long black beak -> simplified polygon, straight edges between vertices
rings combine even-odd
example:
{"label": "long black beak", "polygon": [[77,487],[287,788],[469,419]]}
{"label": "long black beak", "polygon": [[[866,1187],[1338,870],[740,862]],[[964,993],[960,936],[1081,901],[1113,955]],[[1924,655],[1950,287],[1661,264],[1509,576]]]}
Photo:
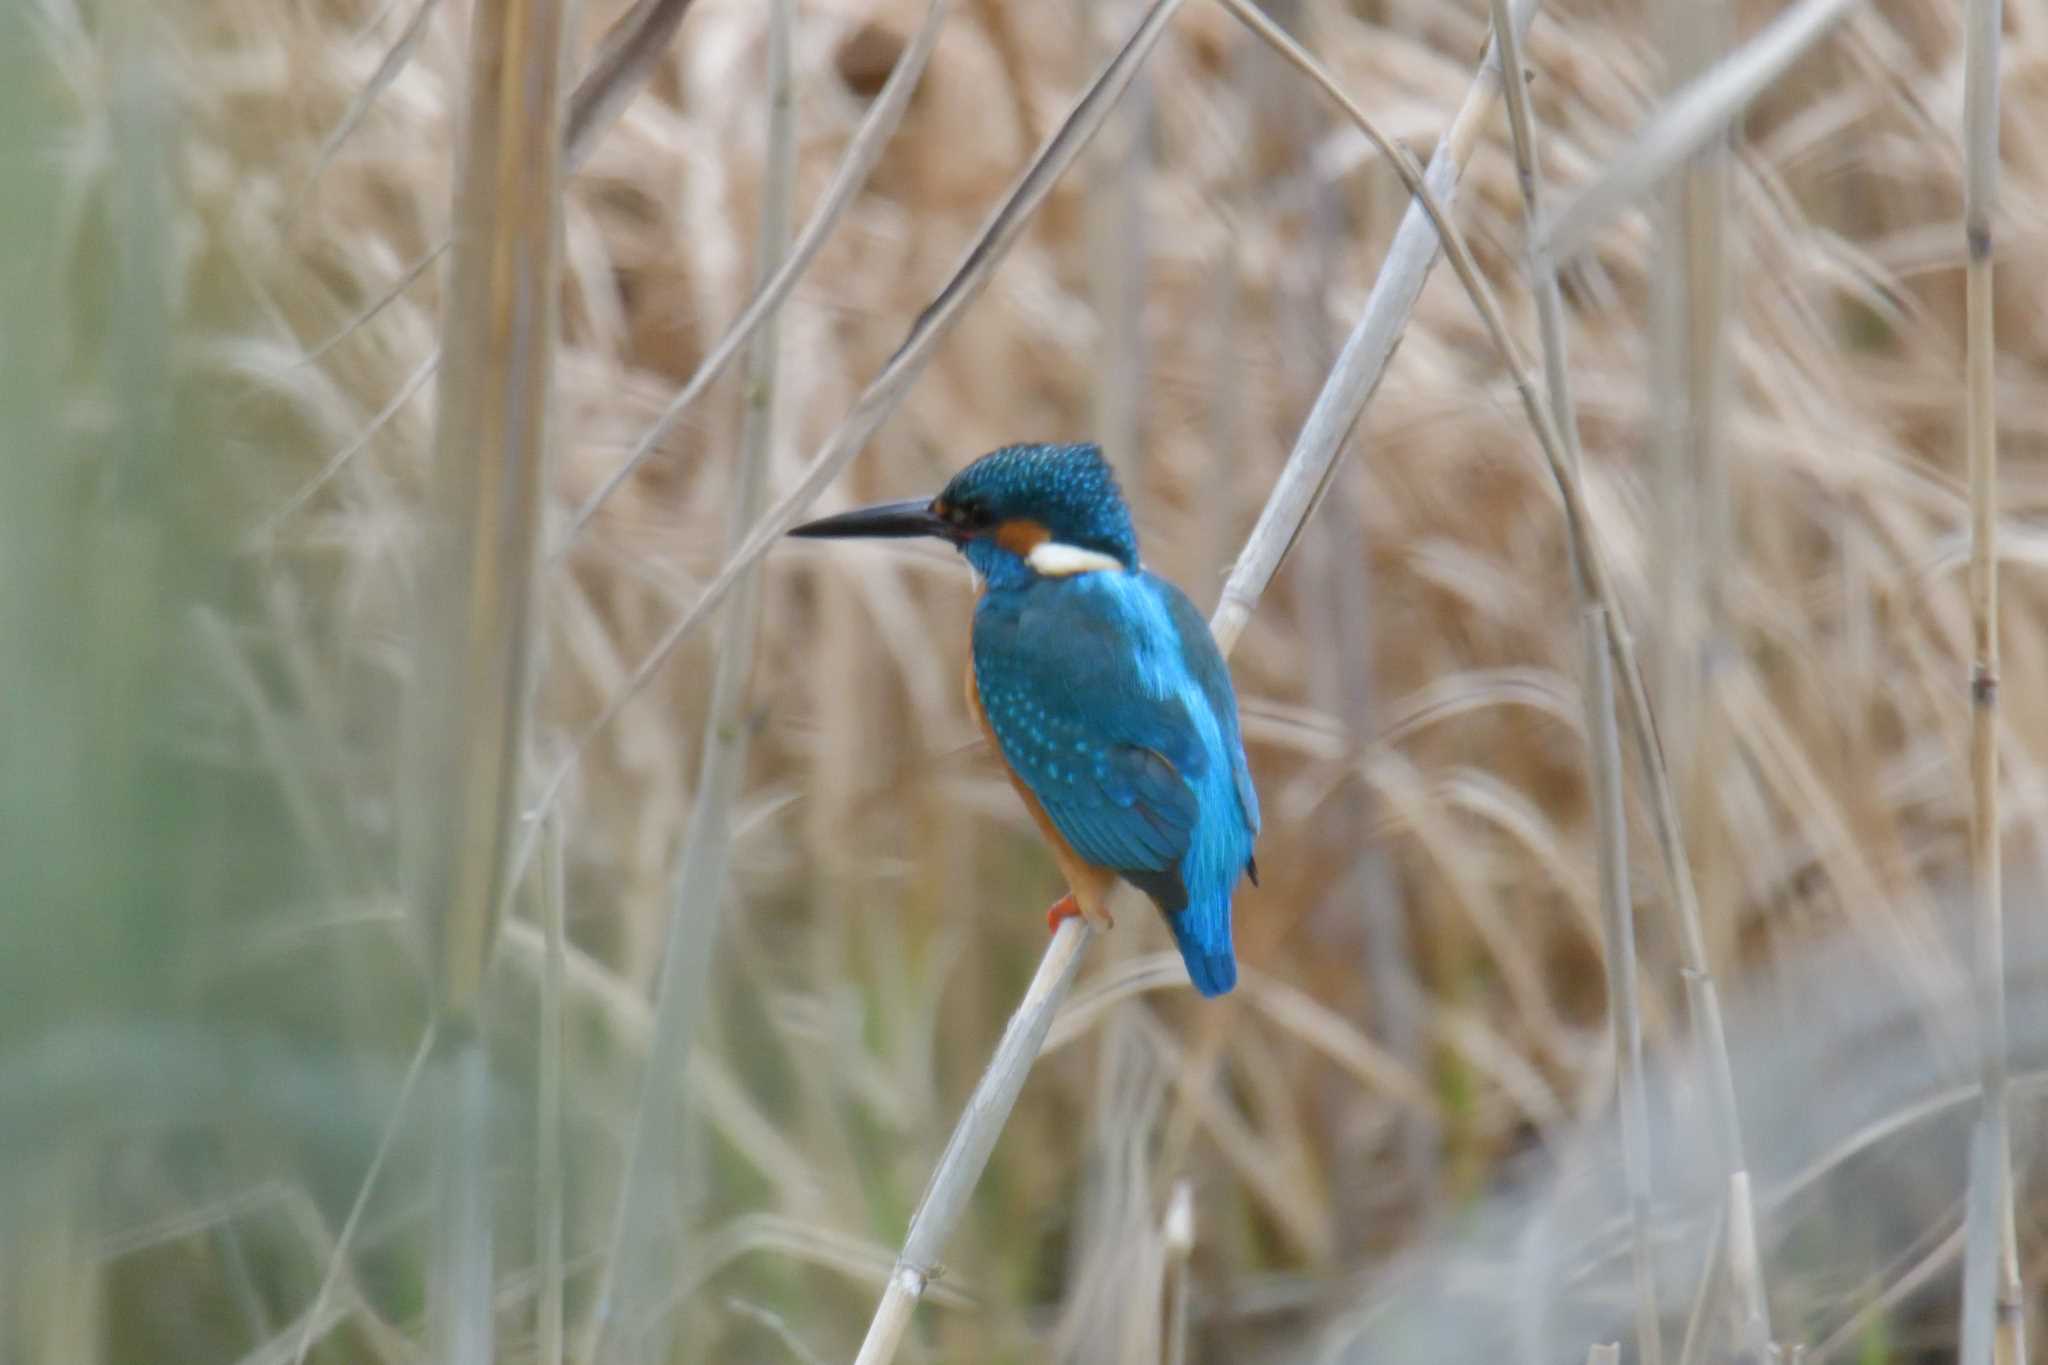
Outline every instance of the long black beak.
{"label": "long black beak", "polygon": [[914,499],[862,508],[815,520],[791,528],[788,535],[809,538],[904,538],[922,536],[951,537],[952,529],[947,522],[932,513],[928,500]]}

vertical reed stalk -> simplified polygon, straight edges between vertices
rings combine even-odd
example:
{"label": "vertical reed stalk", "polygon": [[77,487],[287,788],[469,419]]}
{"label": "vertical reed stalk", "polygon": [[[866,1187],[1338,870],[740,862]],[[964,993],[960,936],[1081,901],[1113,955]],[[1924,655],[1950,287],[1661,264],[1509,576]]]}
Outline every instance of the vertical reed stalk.
{"label": "vertical reed stalk", "polygon": [[[1142,468],[1146,341],[1143,328],[1148,260],[1147,227],[1144,194],[1154,122],[1154,100],[1151,82],[1141,70],[1116,114],[1107,120],[1092,152],[1088,192],[1088,251],[1095,311],[1102,324],[1092,396],[1094,437],[1124,478],[1134,481]],[[1119,17],[1132,6],[1121,4],[1102,8]],[[1092,14],[1084,21],[1092,36],[1095,26]]]}
{"label": "vertical reed stalk", "polygon": [[[1726,551],[1728,506],[1719,439],[1727,370],[1722,334],[1728,302],[1724,232],[1728,128],[1691,157],[1660,192],[1652,215],[1659,224],[1650,286],[1654,462],[1659,544],[1656,591],[1660,607],[1653,675],[1660,722],[1671,745],[1676,780],[1690,793],[1711,792],[1713,748],[1700,741],[1710,708],[1704,667],[1719,626],[1720,569]],[[1668,86],[1679,89],[1703,72],[1726,46],[1727,15],[1723,6],[1663,0],[1654,19]]]}
{"label": "vertical reed stalk", "polygon": [[[1660,247],[1667,265],[1653,282],[1655,372],[1666,384],[1656,406],[1679,419],[1659,432],[1667,559],[1678,567],[1664,604],[1666,656],[1660,682],[1669,699],[1658,717],[1669,726],[1672,706],[1680,707],[1677,781],[1686,784],[1708,903],[1716,902],[1728,872],[1712,835],[1730,733],[1719,693],[1727,592],[1722,580],[1732,547],[1729,473],[1723,437],[1730,368],[1726,335],[1731,286],[1728,168],[1730,127],[1724,127],[1692,157],[1666,192]],[[1720,1032],[1717,994],[1705,970],[1709,960],[1703,912],[1694,911],[1684,940],[1692,1015],[1699,1021],[1710,1008],[1716,1017],[1703,1027],[1725,1114],[1721,1137],[1729,1191],[1724,1238],[1739,1344],[1760,1365],[1772,1350],[1768,1304],[1762,1281],[1743,1145],[1734,1116],[1732,1081],[1725,1054],[1711,1051]],[[1673,0],[1664,7],[1662,39],[1674,83],[1691,82],[1727,49],[1728,18],[1721,8]]]}
{"label": "vertical reed stalk", "polygon": [[[1652,1249],[1649,1125],[1644,1080],[1638,959],[1627,860],[1627,826],[1612,663],[1606,648],[1608,623],[1575,545],[1571,553],[1571,574],[1581,622],[1585,663],[1583,690],[1595,824],[1599,892],[1605,937],[1610,1030],[1617,1061],[1620,1124],[1632,1248],[1638,1352],[1643,1365],[1661,1365],[1663,1349]],[[1573,475],[1583,475],[1576,407],[1572,395],[1562,300],[1556,269],[1530,258],[1528,263],[1537,311],[1548,402]],[[1536,123],[1529,107],[1522,61],[1505,0],[1492,0],[1492,19],[1508,74],[1505,87],[1514,155],[1528,223],[1535,224],[1542,216],[1542,175]]]}
{"label": "vertical reed stalk", "polygon": [[518,780],[534,647],[533,593],[544,495],[561,221],[563,63],[568,19],[565,0],[505,0],[476,7],[471,36],[467,106],[456,172],[451,273],[443,335],[438,436],[422,535],[421,614],[406,719],[411,762],[405,832],[409,892],[434,948],[435,998],[448,1092],[438,1136],[436,1174],[440,1202],[431,1255],[432,1357],[443,1365],[483,1365],[492,1359],[492,1221],[487,1180],[489,1067],[481,1019],[483,979],[498,916],[510,885]]}
{"label": "vertical reed stalk", "polygon": [[1585,669],[1584,694],[1595,817],[1599,890],[1606,943],[1606,970],[1611,1040],[1616,1054],[1625,1188],[1630,1225],[1638,1356],[1645,1365],[1660,1365],[1664,1357],[1651,1228],[1650,1146],[1639,1000],[1639,969],[1632,908],[1629,898],[1620,746],[1616,720],[1613,662],[1606,647],[1606,611],[1593,599],[1575,563]]}
{"label": "vertical reed stalk", "polygon": [[1163,1365],[1186,1365],[1189,1306],[1189,1262],[1195,1242],[1195,1218],[1192,1185],[1182,1178],[1172,1188],[1162,1226],[1162,1239],[1166,1261],[1163,1274]]}
{"label": "vertical reed stalk", "polygon": [[566,1123],[562,1086],[565,1043],[563,997],[566,986],[566,857],[561,817],[552,817],[542,860],[540,900],[544,954],[540,990],[537,1099],[537,1236],[540,1279],[535,1316],[539,1365],[564,1365],[564,1146]]}
{"label": "vertical reed stalk", "polygon": [[[638,1355],[640,1331],[659,1316],[648,1310],[667,1297],[677,1248],[661,1244],[660,1229],[686,1218],[690,1202],[675,1179],[680,1094],[715,951],[728,872],[732,816],[745,775],[749,729],[745,708],[759,621],[759,568],[740,578],[721,623],[695,803],[673,879],[667,935],[657,976],[653,1027],[592,1328],[596,1336],[592,1358],[604,1362]],[[770,6],[767,83],[769,110],[756,264],[757,293],[776,275],[788,250],[795,170],[794,94],[791,71],[795,21],[793,0],[777,0]],[[736,543],[760,515],[768,484],[780,343],[778,314],[771,310],[752,333],[744,369],[741,453],[733,475],[728,534]]]}
{"label": "vertical reed stalk", "polygon": [[1972,811],[1970,844],[1982,1100],[1980,1140],[1972,1144],[1962,1315],[1962,1361],[1967,1365],[2016,1365],[2024,1359],[2024,1317],[2016,1255],[2008,1114],[1998,738],[1999,712],[1998,572],[1997,567],[1998,463],[1995,367],[1993,227],[1998,190],[2001,0],[1970,0],[1967,16],[1965,84],[1965,166],[1967,433],[1971,544],[1969,587],[1974,658],[1970,678]]}
{"label": "vertical reed stalk", "polygon": [[[1707,1062],[1718,1149],[1724,1166],[1729,1270],[1737,1293],[1744,1349],[1761,1361],[1770,1351],[1767,1309],[1762,1289],[1754,1207],[1718,991],[1709,964],[1698,902],[1668,766],[1642,671],[1590,538],[1572,456],[1556,447],[1570,441],[1571,424],[1562,413],[1547,421],[1525,381],[1517,381],[1565,497],[1567,522],[1576,542],[1577,571],[1602,608],[1609,648],[1626,690],[1627,715],[1648,789],[1649,811],[1677,915],[1688,1000]],[[1812,41],[1824,27],[1819,16],[1809,16],[1809,28],[1792,35],[1773,34],[1775,45],[1760,54],[1761,41],[1715,69],[1714,74],[1738,93],[1798,41]],[[1547,222],[1531,210],[1532,258],[1554,292],[1557,255],[1546,246]],[[1545,327],[1545,351],[1561,351],[1561,318],[1554,299],[1546,306],[1539,291],[1539,324]],[[1496,318],[1488,321],[1501,349],[1512,358],[1512,348]],[[1525,191],[1538,183],[1533,162],[1524,167]],[[1589,190],[1574,205],[1590,216]],[[1472,291],[1487,312],[1483,289],[1474,278]],[[1694,85],[1714,85],[1711,77]]]}

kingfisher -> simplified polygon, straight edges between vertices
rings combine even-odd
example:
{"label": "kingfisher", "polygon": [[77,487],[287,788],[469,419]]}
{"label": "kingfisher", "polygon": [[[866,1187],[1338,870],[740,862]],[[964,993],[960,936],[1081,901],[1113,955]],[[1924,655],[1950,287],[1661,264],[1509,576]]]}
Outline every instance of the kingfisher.
{"label": "kingfisher", "polygon": [[1097,444],[1006,445],[967,464],[934,497],[887,503],[810,521],[789,532],[801,537],[937,537],[963,553],[979,584],[966,686],[969,707],[1049,846],[1069,891],[1048,913],[1048,929],[1077,914],[1096,927],[1109,927],[1108,896],[1119,878],[1148,895],[1163,913],[1195,987],[1205,998],[1223,995],[1236,984],[1230,907],[1240,874],[1258,883],[1253,848],[1260,823],[1258,800],[1244,754],[1236,699],[1227,667],[1204,620],[1179,588],[1143,568],[1128,506]]}

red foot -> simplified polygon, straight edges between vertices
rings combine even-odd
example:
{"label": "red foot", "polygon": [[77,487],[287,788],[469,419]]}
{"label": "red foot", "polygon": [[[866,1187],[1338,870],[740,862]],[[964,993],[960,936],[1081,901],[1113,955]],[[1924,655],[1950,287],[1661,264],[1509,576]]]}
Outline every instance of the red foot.
{"label": "red foot", "polygon": [[[1048,932],[1057,932],[1062,921],[1072,918],[1086,918],[1080,908],[1074,895],[1070,892],[1050,907],[1047,913]],[[1105,908],[1101,913],[1098,927],[1105,928],[1112,927],[1113,923]]]}

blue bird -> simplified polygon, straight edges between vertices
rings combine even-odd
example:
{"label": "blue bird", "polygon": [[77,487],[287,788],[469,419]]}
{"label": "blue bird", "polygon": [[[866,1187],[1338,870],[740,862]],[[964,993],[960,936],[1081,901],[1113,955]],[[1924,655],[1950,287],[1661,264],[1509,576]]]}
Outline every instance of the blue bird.
{"label": "blue bird", "polygon": [[1258,877],[1252,850],[1261,817],[1241,742],[1237,704],[1228,671],[1205,622],[1179,588],[1142,568],[1130,513],[1097,445],[1020,444],[990,452],[959,471],[936,497],[880,505],[809,522],[789,532],[802,537],[939,537],[962,551],[983,587],[974,615],[967,700],[1048,843],[1070,890],[1048,915],[1049,928],[1075,913],[1106,927],[1108,894],[1119,877],[1146,893],[1163,912],[1197,990],[1209,997],[1227,993],[1236,982],[1230,911],[1238,876]]}

